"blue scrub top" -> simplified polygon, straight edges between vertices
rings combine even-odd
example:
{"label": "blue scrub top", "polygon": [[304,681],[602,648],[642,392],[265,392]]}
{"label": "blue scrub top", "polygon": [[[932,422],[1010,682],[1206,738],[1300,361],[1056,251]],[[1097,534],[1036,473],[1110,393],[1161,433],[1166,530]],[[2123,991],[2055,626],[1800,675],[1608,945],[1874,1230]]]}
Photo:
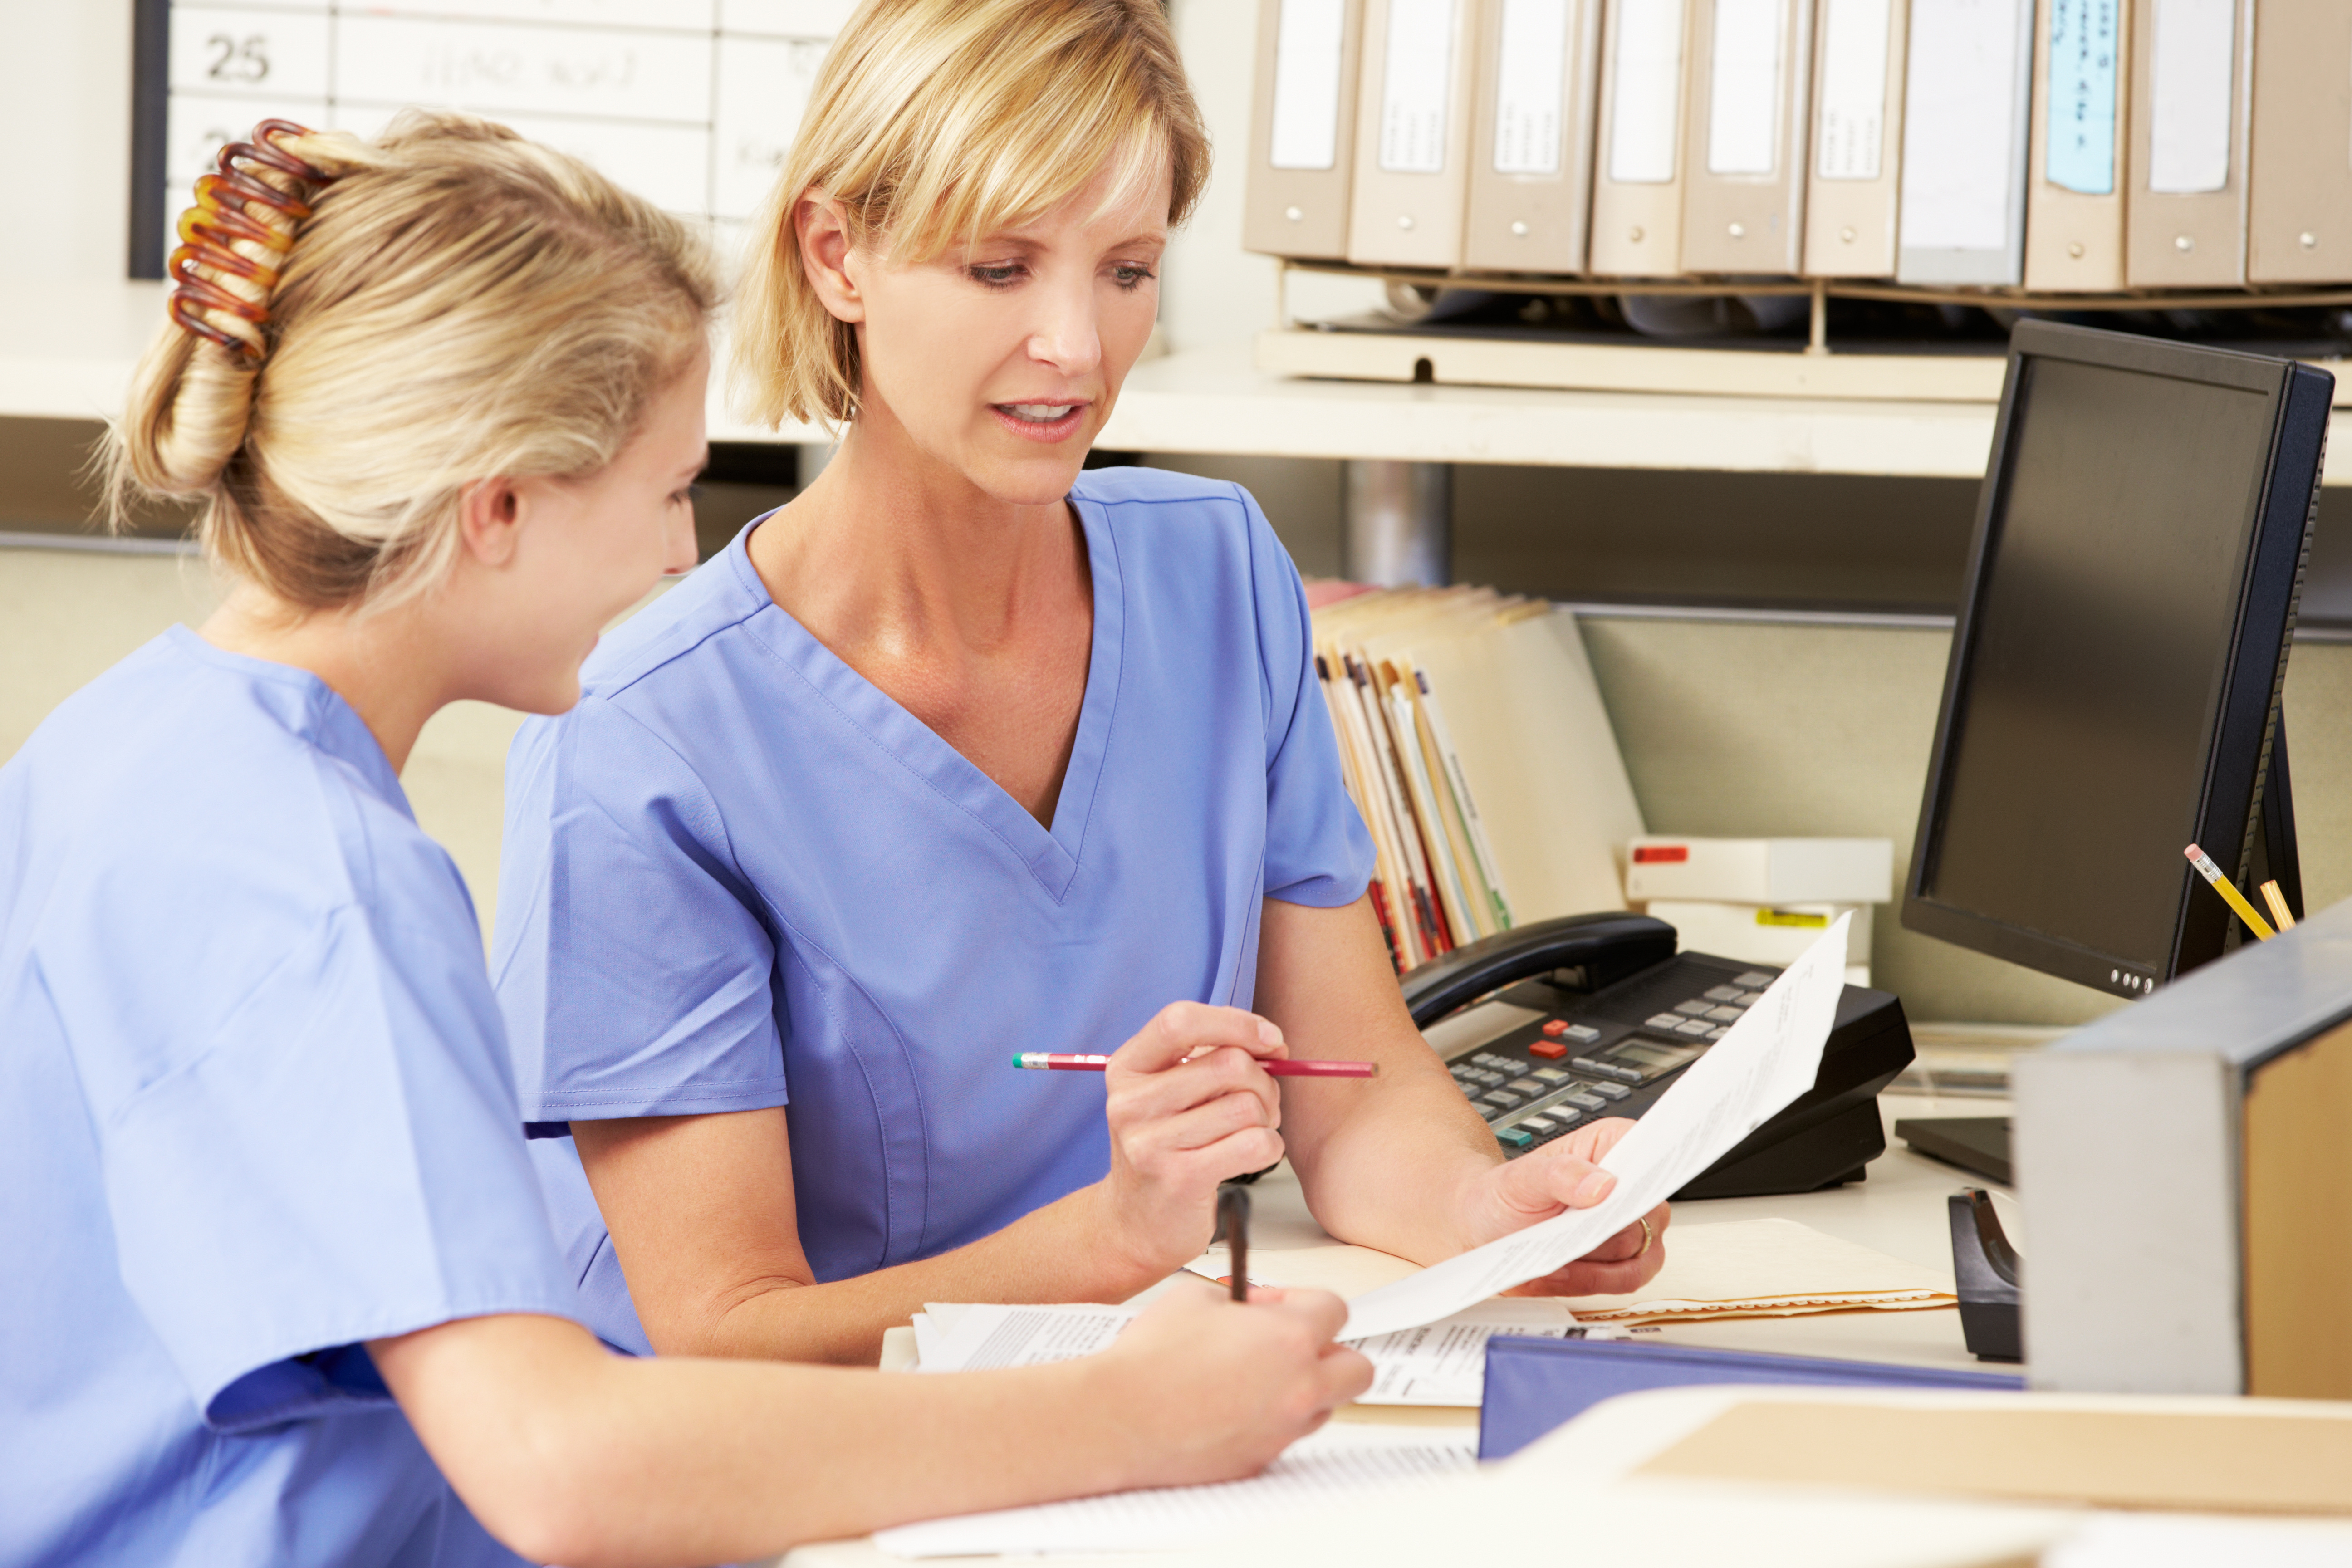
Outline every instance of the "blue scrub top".
{"label": "blue scrub top", "polygon": [[[1371,866],[1370,840],[1343,786],[1298,574],[1255,503],[1239,487],[1154,469],[1084,472],[1071,496],[1089,553],[1095,624],[1087,689],[1051,831],[949,744],[835,656],[772,601],[745,553],[749,533],[607,638],[588,663],[585,700],[569,715],[526,723],[510,752],[498,939],[492,961],[526,1114],[542,1135],[581,1120],[735,1111],[787,1105],[801,1240],[818,1279],[837,1279],[967,1245],[1107,1173],[1109,1146],[1098,1078],[1015,1071],[1015,1051],[1111,1051],[1171,1001],[1251,1004],[1262,900],[1342,907],[1362,895]],[[648,1349],[571,1141],[558,1137],[531,1145],[594,1328],[616,1346]]]}
{"label": "blue scrub top", "polygon": [[520,1139],[508,1057],[468,897],[451,861],[416,826],[381,748],[354,711],[311,674],[224,652],[176,627],[67,700],[0,772],[0,1563],[290,1565],[515,1563],[457,1500],[376,1375],[362,1342],[467,1316],[518,1311],[577,1317],[576,1303]]}

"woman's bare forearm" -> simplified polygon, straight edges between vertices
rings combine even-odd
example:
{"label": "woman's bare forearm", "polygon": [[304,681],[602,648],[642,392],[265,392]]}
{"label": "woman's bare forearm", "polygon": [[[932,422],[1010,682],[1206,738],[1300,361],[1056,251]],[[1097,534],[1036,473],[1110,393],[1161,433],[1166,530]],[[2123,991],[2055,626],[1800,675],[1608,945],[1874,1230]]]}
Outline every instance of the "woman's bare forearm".
{"label": "woman's bare forearm", "polygon": [[1130,1484],[1138,1472],[1136,1442],[1087,1396],[1087,1363],[942,1377],[886,1376],[845,1369],[612,1357],[576,1326],[549,1318],[504,1317],[467,1321],[370,1348],[435,1458],[486,1527],[533,1560],[596,1565],[719,1562],[770,1555],[802,1542],[855,1535],[907,1520],[1019,1504]]}
{"label": "woman's bare forearm", "polygon": [[1296,1057],[1371,1058],[1381,1064],[1381,1077],[1369,1082],[1286,1079],[1283,1091],[1286,1142],[1310,1209],[1324,1228],[1339,1238],[1429,1264],[1454,1255],[1469,1243],[1461,1225],[1463,1189],[1501,1163],[1496,1142],[1410,1020],[1368,904],[1321,910],[1269,900],[1264,907],[1256,1005],[1281,1026]]}
{"label": "woman's bare forearm", "polygon": [[895,1523],[1144,1485],[1188,1485],[1252,1473],[1370,1384],[1370,1363],[1331,1342],[1347,1310],[1338,1298],[1317,1292],[1263,1292],[1240,1308],[1206,1286],[1160,1300],[1105,1352],[1059,1364],[984,1373],[893,1376],[843,1368],[611,1355],[580,1325],[551,1317],[505,1315],[452,1321],[368,1344],[376,1365],[436,1465],[485,1528],[530,1560],[589,1567],[716,1563],[769,1555],[803,1542],[851,1536]]}
{"label": "woman's bare forearm", "polygon": [[1117,1228],[1101,1223],[1095,1213],[1104,1200],[1098,1184],[1074,1193],[978,1242],[933,1257],[833,1282],[813,1283],[785,1277],[744,1283],[700,1313],[674,1313],[659,1326],[646,1324],[656,1349],[665,1354],[754,1358],[871,1366],[878,1360],[885,1330],[906,1322],[928,1302],[1047,1302],[1125,1300],[1167,1276],[1167,1266],[1127,1257],[1104,1245]]}

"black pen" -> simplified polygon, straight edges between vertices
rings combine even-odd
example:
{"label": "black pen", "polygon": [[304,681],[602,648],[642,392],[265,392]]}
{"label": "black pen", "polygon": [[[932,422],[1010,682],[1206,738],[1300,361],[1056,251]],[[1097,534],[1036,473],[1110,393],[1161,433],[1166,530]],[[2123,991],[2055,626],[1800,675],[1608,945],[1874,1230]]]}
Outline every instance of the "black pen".
{"label": "black pen", "polygon": [[1245,1303],[1248,1299],[1248,1280],[1246,1271],[1248,1245],[1247,1233],[1250,1202],[1247,1188],[1229,1184],[1220,1188],[1217,1208],[1219,1227],[1228,1247],[1231,1300]]}

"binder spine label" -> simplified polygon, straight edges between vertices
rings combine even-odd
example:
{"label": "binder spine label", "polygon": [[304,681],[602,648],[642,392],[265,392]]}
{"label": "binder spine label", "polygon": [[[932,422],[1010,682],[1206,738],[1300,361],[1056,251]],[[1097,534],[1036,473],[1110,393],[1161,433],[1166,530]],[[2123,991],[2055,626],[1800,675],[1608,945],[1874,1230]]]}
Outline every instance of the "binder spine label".
{"label": "binder spine label", "polygon": [[1381,170],[1391,173],[1437,174],[1444,172],[1456,0],[1389,0],[1379,162]]}
{"label": "binder spine label", "polygon": [[1902,248],[2000,252],[2010,245],[2011,171],[2023,170],[2025,150],[2016,142],[2021,0],[1922,0],[1912,8],[1900,219]]}
{"label": "binder spine label", "polygon": [[1611,52],[1613,95],[1610,129],[1609,179],[1622,184],[1667,184],[1675,179],[1679,131],[1681,82],[1685,43],[1683,0],[1620,0]]}
{"label": "binder spine label", "polygon": [[2157,195],[2189,195],[2222,192],[2229,184],[2236,0],[2155,0],[2152,21],[2150,84],[2151,132],[2148,189]]}
{"label": "binder spine label", "polygon": [[2050,28],[2046,178],[2052,184],[2081,195],[2108,196],[2116,190],[2120,0],[2053,0]]}
{"label": "binder spine label", "polygon": [[1874,181],[1881,177],[1892,0],[1827,0],[1822,21],[1824,31],[1819,102],[1817,177],[1832,181]]}
{"label": "binder spine label", "polygon": [[1563,113],[1562,97],[1569,37],[1570,0],[1502,0],[1493,169],[1498,174],[1555,176],[1560,173]]}
{"label": "binder spine label", "polygon": [[1281,0],[1278,18],[1269,163],[1275,169],[1327,171],[1335,167],[1343,84],[1340,79],[1346,0]]}
{"label": "binder spine label", "polygon": [[1786,0],[1714,0],[1714,26],[1707,120],[1707,171],[1716,175],[1770,176],[1777,168]]}

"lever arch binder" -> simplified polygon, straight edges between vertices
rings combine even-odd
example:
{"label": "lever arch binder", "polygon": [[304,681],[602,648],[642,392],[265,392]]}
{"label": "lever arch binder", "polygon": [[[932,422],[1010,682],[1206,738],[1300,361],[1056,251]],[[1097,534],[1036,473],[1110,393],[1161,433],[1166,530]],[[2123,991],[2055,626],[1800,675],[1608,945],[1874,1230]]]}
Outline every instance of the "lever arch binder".
{"label": "lever arch binder", "polygon": [[2131,100],[2130,194],[2126,212],[2126,280],[2130,287],[2236,287],[2245,282],[2252,0],[2142,0],[2143,26],[2136,30]]}
{"label": "lever arch binder", "polygon": [[1303,258],[1339,259],[1347,254],[1349,203],[1354,171],[1354,142],[1364,0],[1261,0],[1249,167],[1244,200],[1243,247],[1247,250]]}
{"label": "lever arch binder", "polygon": [[1649,1389],[1704,1384],[1796,1385],[2012,1391],[2024,1387],[2024,1379],[2011,1374],[1759,1352],[1740,1352],[1673,1343],[1580,1339],[1542,1339],[1498,1335],[1487,1342],[1484,1397],[1481,1407],[1479,1460],[1491,1461],[1516,1452],[1608,1397]]}
{"label": "lever arch binder", "polygon": [[1486,0],[1480,21],[1474,145],[1463,259],[1469,268],[1578,274],[1585,270],[1592,163],[1601,0]]}
{"label": "lever arch binder", "polygon": [[2029,164],[2024,281],[2030,289],[2056,292],[2116,291],[2125,288],[2125,205],[2122,157],[2126,139],[2131,7],[2123,0],[2039,0],[2036,21],[2032,132]]}
{"label": "lever arch binder", "polygon": [[1354,180],[1350,201],[1348,258],[1360,264],[1451,268],[1461,264],[1468,180],[1474,53],[1469,25],[1475,0],[1366,0]]}
{"label": "lever arch binder", "polygon": [[1602,32],[1601,89],[1594,174],[1589,268],[1602,277],[1668,277],[1679,273],[1683,192],[1683,100],[1690,0],[1608,0]]}
{"label": "lever arch binder", "polygon": [[1809,125],[1812,0],[1698,0],[1693,14],[1682,263],[1684,272],[1724,274],[1794,274],[1801,262],[1805,148]]}
{"label": "lever arch binder", "polygon": [[2352,279],[2352,6],[2342,0],[2263,0],[2254,30],[2247,276],[2252,284],[2339,282]]}
{"label": "lever arch binder", "polygon": [[1806,176],[1803,271],[1808,277],[1892,278],[1896,263],[1896,201],[1908,9],[1900,0],[1817,0],[1813,105]]}
{"label": "lever arch binder", "polygon": [[2013,285],[2021,281],[2033,10],[2032,0],[1913,0],[1910,19],[1900,198],[1897,280],[1922,285]]}

